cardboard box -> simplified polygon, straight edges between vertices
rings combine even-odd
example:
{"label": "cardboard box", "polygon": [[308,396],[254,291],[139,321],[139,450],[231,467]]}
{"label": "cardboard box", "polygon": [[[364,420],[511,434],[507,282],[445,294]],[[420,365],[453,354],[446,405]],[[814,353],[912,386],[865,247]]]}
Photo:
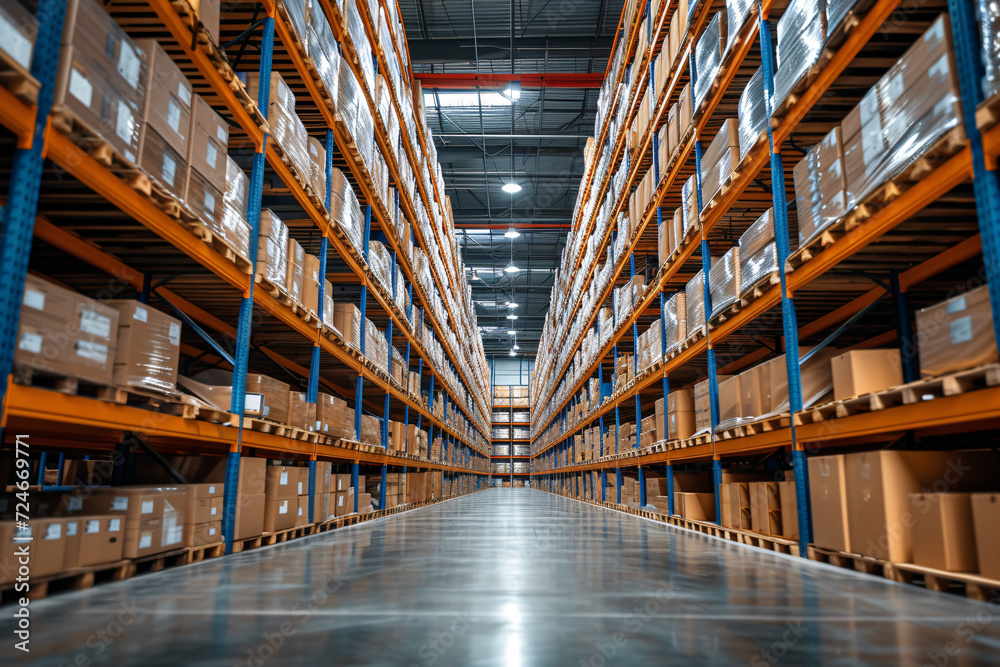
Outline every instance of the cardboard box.
{"label": "cardboard box", "polygon": [[787,539],[799,541],[798,512],[796,491],[794,481],[778,482],[779,496],[779,500],[781,511],[781,536]]}
{"label": "cardboard box", "polygon": [[772,409],[771,404],[771,392],[770,365],[766,362],[739,374],[740,402],[740,411],[742,416],[749,419],[762,416],[769,413]]}
{"label": "cardboard box", "polygon": [[995,338],[988,286],[983,286],[924,309],[918,310],[915,316],[921,375],[925,378],[996,362],[1000,359]]}
{"label": "cardboard box", "polygon": [[693,390],[679,390],[669,394],[667,400],[667,423],[666,427],[667,433],[666,438],[672,440],[684,439],[692,436],[696,432],[695,424],[694,395]]}
{"label": "cardboard box", "polygon": [[87,380],[99,384],[111,385],[116,346],[119,315],[116,309],[29,274],[25,281],[14,359],[14,372],[25,374],[35,370]]}
{"label": "cardboard box", "polygon": [[309,467],[300,467],[294,469],[298,472],[297,487],[297,495],[301,497],[309,494]]}
{"label": "cardboard box", "polygon": [[899,349],[860,349],[847,352],[831,358],[831,368],[833,384],[833,400],[842,400],[876,392],[903,384]]}
{"label": "cardboard box", "polygon": [[951,452],[935,451],[877,451],[847,455],[845,465],[850,541],[854,552],[896,562],[912,562],[913,551],[912,532],[912,517],[908,510],[908,495],[942,487],[949,492],[961,492],[982,488],[993,480],[999,456],[988,452],[958,451]]}
{"label": "cardboard box", "polygon": [[296,528],[310,524],[312,521],[309,512],[309,496],[299,496],[297,502],[297,514],[295,524]]}
{"label": "cardboard box", "polygon": [[814,544],[821,548],[839,551],[852,552],[851,538],[848,529],[848,515],[845,458],[842,454],[830,456],[816,456],[808,458],[809,482]]}
{"label": "cardboard box", "polygon": [[115,562],[122,560],[124,544],[124,525],[121,517],[109,516],[81,516],[66,517],[66,547],[64,565],[66,571],[75,568]]}
{"label": "cardboard box", "polygon": [[18,528],[15,521],[0,521],[0,544],[4,545],[0,553],[0,584],[11,582],[16,579],[19,566],[18,559],[14,552],[22,540],[30,546],[31,559],[30,566],[30,575],[33,579],[61,572],[65,569],[66,555],[66,519],[60,516],[40,519],[29,519],[24,526]]}
{"label": "cardboard box", "polygon": [[274,532],[289,529],[295,527],[298,513],[298,499],[296,495],[289,498],[267,499],[264,508],[263,533]]}
{"label": "cardboard box", "polygon": [[348,491],[336,491],[335,496],[334,515],[340,517],[351,513],[354,511],[353,506],[353,502],[348,503]]}
{"label": "cardboard box", "polygon": [[1000,531],[996,531],[1000,523],[1000,494],[988,493],[976,493],[971,495],[971,503],[973,516],[977,554],[978,568],[981,576],[1000,581]]}
{"label": "cardboard box", "polygon": [[290,391],[288,400],[289,406],[289,410],[288,425],[297,428],[308,431],[312,431],[316,430],[317,418],[317,404],[306,401],[308,395],[304,392]]}
{"label": "cardboard box", "polygon": [[741,386],[740,388],[741,375],[732,376],[725,380],[720,380],[718,384],[719,414],[719,418],[720,424],[727,421],[742,418]]}
{"label": "cardboard box", "polygon": [[224,192],[226,188],[226,177],[228,146],[228,126],[225,122],[202,97],[196,95],[192,105],[191,124],[189,132],[190,140],[187,161],[191,168],[199,174],[218,192]]}
{"label": "cardboard box", "polygon": [[335,484],[332,490],[338,492],[345,492],[352,486],[352,473],[343,474],[345,473],[335,474]]}
{"label": "cardboard box", "polygon": [[209,483],[202,484],[190,484],[182,487],[186,492],[186,498],[184,514],[185,524],[201,524],[213,521],[220,521],[222,517],[221,509],[222,505],[224,488],[223,484]]}
{"label": "cardboard box", "polygon": [[680,505],[677,513],[686,518],[693,520],[710,522],[715,521],[715,498],[714,494],[708,493],[691,493],[675,492],[675,503]]}
{"label": "cardboard box", "polygon": [[268,501],[294,498],[298,496],[298,469],[288,466],[275,465],[266,467],[266,479],[265,494]]}
{"label": "cardboard box", "polygon": [[913,493],[908,495],[909,509],[915,520],[912,527],[913,551],[913,562],[918,565],[947,571],[976,573],[978,568],[976,540],[970,493]]}
{"label": "cardboard box", "polygon": [[197,524],[186,524],[184,527],[184,546],[189,547],[195,547],[215,544],[224,541],[224,537],[222,533],[222,521],[211,521]]}
{"label": "cardboard box", "polygon": [[118,336],[113,373],[113,380],[117,386],[169,393],[176,391],[177,375],[180,354],[181,324],[179,320],[135,300],[115,300],[108,303],[119,311],[117,332]]}
{"label": "cardboard box", "polygon": [[288,422],[289,414],[289,392],[290,388],[288,384],[264,375],[254,374],[247,374],[246,392],[263,394],[264,400],[264,416],[273,421],[284,424]]}
{"label": "cardboard box", "polygon": [[750,484],[751,518],[751,526],[753,531],[768,535],[780,535],[782,522],[779,489],[777,483],[771,482],[756,482]]}
{"label": "cardboard box", "polygon": [[304,267],[303,269],[305,254],[301,245],[294,238],[289,237],[287,243],[287,261],[284,287],[288,295],[298,303],[302,303],[303,293]]}
{"label": "cardboard box", "polygon": [[140,166],[149,173],[153,170],[160,172],[165,159],[174,161],[176,169],[166,171],[177,176],[170,182],[158,179],[178,196],[183,196],[183,175],[185,171],[189,146],[193,94],[191,85],[180,69],[155,39],[139,39],[134,44],[145,54],[148,68],[138,153]]}

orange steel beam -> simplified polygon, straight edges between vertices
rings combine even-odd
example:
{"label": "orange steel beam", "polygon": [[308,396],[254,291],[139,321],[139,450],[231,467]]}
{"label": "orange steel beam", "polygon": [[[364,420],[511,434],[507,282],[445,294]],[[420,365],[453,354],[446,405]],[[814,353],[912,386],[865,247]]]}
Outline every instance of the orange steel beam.
{"label": "orange steel beam", "polygon": [[29,148],[32,140],[36,115],[34,106],[30,106],[25,104],[11,94],[6,88],[0,87],[0,124],[6,127],[18,137],[19,147]]}
{"label": "orange steel beam", "polygon": [[982,132],[982,139],[986,164],[988,169],[993,170],[997,169],[998,159],[1000,156],[1000,123],[990,129]]}

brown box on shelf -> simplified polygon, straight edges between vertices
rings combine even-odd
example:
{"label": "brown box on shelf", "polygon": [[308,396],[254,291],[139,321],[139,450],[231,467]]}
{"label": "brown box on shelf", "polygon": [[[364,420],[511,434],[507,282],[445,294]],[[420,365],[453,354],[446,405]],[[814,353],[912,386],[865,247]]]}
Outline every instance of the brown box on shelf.
{"label": "brown box on shelf", "polygon": [[978,569],[981,576],[1000,581],[1000,533],[996,530],[1000,522],[1000,494],[990,493],[974,493],[971,498],[977,553]]}
{"label": "brown box on shelf", "polygon": [[237,500],[235,518],[234,539],[244,539],[259,536],[263,532],[266,497],[262,492],[258,494],[240,495]]}
{"label": "brown box on shelf", "polygon": [[293,238],[289,235],[286,255],[287,259],[286,272],[284,286],[287,293],[297,302],[302,303],[304,272],[303,274],[304,253],[301,245]]}
{"label": "brown box on shelf", "polygon": [[246,393],[261,393],[264,398],[264,416],[279,423],[288,423],[288,403],[289,385],[267,376],[256,374],[247,374]]}
{"label": "brown box on shelf", "polygon": [[137,163],[140,132],[146,87],[147,67],[146,56],[132,41],[112,17],[95,0],[72,0],[67,3],[53,101],[53,109],[65,108],[80,122],[129,162]]}
{"label": "brown box on shelf", "polygon": [[214,190],[221,193],[225,191],[228,147],[228,126],[225,122],[201,96],[195,96],[192,107],[191,124],[189,132],[190,140],[187,161],[191,168],[199,173]]}
{"label": "brown box on shelf", "polygon": [[847,552],[852,551],[851,540],[848,530],[848,517],[845,460],[843,455],[810,457],[808,460],[810,501],[813,525],[813,540],[816,546],[826,549]]}
{"label": "brown box on shelf", "polygon": [[221,501],[223,497],[224,485],[220,483],[201,483],[182,486],[186,493],[186,500],[184,514],[184,520],[186,524],[198,524],[221,520]]}
{"label": "brown box on shelf", "polygon": [[814,146],[801,161],[794,166],[793,173],[800,244],[808,241],[847,212],[847,190],[845,176],[843,144],[843,134],[839,125],[829,132],[820,143]]}
{"label": "brown box on shelf", "polygon": [[184,524],[184,547],[195,547],[218,543],[224,540],[222,533],[222,521],[213,521],[195,524]]}
{"label": "brown box on shelf", "polygon": [[948,571],[974,573],[979,571],[971,499],[971,495],[967,493],[912,493],[908,495],[910,513],[914,519],[912,528],[913,550],[913,562],[917,565]]}
{"label": "brown box on shelf", "polygon": [[356,348],[360,347],[360,335],[362,324],[362,320],[360,310],[352,303],[338,302],[335,305],[334,316],[334,325],[340,332],[348,344]]}
{"label": "brown box on shelf", "polygon": [[33,578],[55,574],[64,570],[66,561],[66,518],[58,517],[37,519],[28,519],[20,528],[14,520],[0,521],[0,544],[4,544],[0,556],[0,584],[12,583],[18,575],[19,556],[15,554],[15,539],[27,541],[30,537],[31,574]]}
{"label": "brown box on shelf", "polygon": [[119,311],[113,381],[117,386],[144,389],[167,393],[175,391],[180,353],[181,324],[179,320],[149,306],[133,300],[115,300],[107,303]]}
{"label": "brown box on shelf", "polygon": [[299,496],[297,500],[297,511],[295,523],[295,527],[299,527],[307,525],[311,523],[311,518],[309,515],[309,496]]}
{"label": "brown box on shelf", "polygon": [[279,531],[294,528],[297,520],[298,500],[296,495],[289,498],[271,499],[266,500],[264,508],[264,513],[263,532],[266,533]]}
{"label": "brown box on shelf", "polygon": [[987,284],[916,312],[916,325],[921,374],[925,378],[996,362],[1000,359],[995,338],[991,304]]}
{"label": "brown box on shelf", "polygon": [[112,384],[119,314],[114,308],[29,274],[25,281],[14,359],[15,372],[31,369],[57,375],[64,375],[106,385]]}
{"label": "brown box on shelf", "polygon": [[781,536],[789,540],[799,540],[798,515],[798,510],[795,485],[794,481],[778,482],[779,494],[779,499],[781,511]]}
{"label": "brown box on shelf", "polygon": [[852,350],[831,358],[831,365],[833,385],[833,400],[841,400],[876,392],[903,384],[899,349],[866,349]]}
{"label": "brown box on shelf", "polygon": [[83,501],[83,511],[87,513],[108,514],[120,513],[124,521],[125,532],[123,554],[124,558],[135,558],[158,553],[179,547],[183,542],[184,511],[188,492],[182,487],[130,486],[99,489]]}
{"label": "brown box on shelf", "polygon": [[[226,204],[224,191],[219,189],[204,176],[189,164],[186,171],[184,193],[184,200],[190,209],[195,213],[213,230],[217,230],[226,218]],[[265,247],[258,250],[267,252]]]}
{"label": "brown box on shelf", "polygon": [[122,560],[124,544],[124,526],[121,518],[112,516],[81,516],[66,517],[64,524],[65,530],[65,542],[64,569],[69,570],[79,567],[86,567],[106,563],[112,563]]}
{"label": "brown box on shelf", "polygon": [[680,137],[683,138],[691,124],[692,120],[692,100],[691,95],[690,82],[682,88],[677,102],[678,108],[678,128]]}
{"label": "brown box on shelf", "polygon": [[318,314],[322,312],[322,308],[319,303],[319,281],[320,263],[319,258],[314,255],[304,253],[302,259],[302,276],[301,303],[305,308]]}
{"label": "brown box on shelf", "polygon": [[146,171],[157,176],[161,183],[179,197],[183,197],[184,177],[189,149],[192,106],[192,88],[190,83],[159,43],[152,39],[139,39],[134,44],[145,53],[148,69],[138,154],[140,166]]}
{"label": "brown box on shelf", "polygon": [[720,424],[729,420],[737,419],[742,417],[741,392],[741,375],[734,375],[725,380],[720,380],[718,384],[719,418]]}
{"label": "brown box on shelf", "polygon": [[770,395],[770,365],[765,362],[739,374],[740,379],[741,415],[746,418],[753,418],[768,414],[771,410]]}
{"label": "brown box on shelf", "polygon": [[715,521],[715,496],[711,493],[675,492],[675,504],[680,506],[676,508],[678,514],[688,519],[698,521]]}
{"label": "brown box on shelf", "polygon": [[723,527],[735,528],[732,503],[733,489],[734,484],[728,483],[723,483],[719,485],[720,503],[720,507],[721,515],[719,519],[720,523]]}
{"label": "brown box on shelf", "polygon": [[696,422],[693,390],[682,389],[670,393],[667,398],[667,423],[666,427],[667,433],[666,438],[670,440],[676,440],[688,438],[694,435]]}
{"label": "brown box on shelf", "polygon": [[312,403],[307,401],[307,395],[305,392],[289,391],[289,410],[288,425],[308,431],[312,431],[316,430],[317,417],[317,403]]}
{"label": "brown box on shelf", "polygon": [[268,501],[291,498],[298,496],[298,469],[290,466],[276,465],[269,465],[266,469],[266,477],[265,494]]}
{"label": "brown box on shelf", "polygon": [[848,454],[845,462],[848,514],[851,548],[857,553],[895,562],[912,562],[913,548],[911,522],[906,519],[908,508],[908,495],[945,483],[950,493],[977,490],[991,483],[1000,457],[992,452],[976,451],[879,451]]}
{"label": "brown box on shelf", "polygon": [[780,499],[778,485],[774,482],[755,482],[750,484],[751,516],[751,531],[769,535],[779,535],[781,531]]}
{"label": "brown box on shelf", "polygon": [[[800,366],[801,392],[804,407],[809,407],[831,392],[833,384],[830,359],[840,353],[834,348],[824,348]],[[771,411],[783,412],[789,410],[789,401],[787,381],[787,360],[783,353],[767,362],[771,393],[770,398]],[[799,349],[800,358],[812,349],[806,346]]]}

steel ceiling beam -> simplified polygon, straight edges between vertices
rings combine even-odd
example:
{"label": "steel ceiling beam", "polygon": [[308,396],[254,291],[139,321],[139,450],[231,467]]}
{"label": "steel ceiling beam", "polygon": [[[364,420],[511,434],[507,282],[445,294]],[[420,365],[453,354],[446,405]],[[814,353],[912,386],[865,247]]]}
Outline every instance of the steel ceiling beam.
{"label": "steel ceiling beam", "polygon": [[419,81],[423,89],[473,89],[481,87],[490,88],[502,88],[513,82],[519,83],[522,88],[589,88],[600,89],[605,76],[600,73],[531,73],[509,74],[479,73],[415,73],[414,78]]}
{"label": "steel ceiling beam", "polygon": [[[515,39],[514,48],[518,60],[540,59],[545,57],[546,50],[552,56],[588,59],[602,59],[610,56],[612,43],[610,38],[571,37],[553,37],[524,37]],[[464,38],[448,39],[408,40],[408,49],[411,60],[414,64],[424,63],[475,62],[477,58],[473,48],[472,36]],[[478,60],[509,59],[510,44],[508,38],[479,38],[478,45]]]}

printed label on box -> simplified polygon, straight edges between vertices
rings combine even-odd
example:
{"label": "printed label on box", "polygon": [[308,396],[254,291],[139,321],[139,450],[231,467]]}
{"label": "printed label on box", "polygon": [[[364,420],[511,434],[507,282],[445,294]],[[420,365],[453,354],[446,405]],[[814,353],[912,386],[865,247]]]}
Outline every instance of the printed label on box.
{"label": "printed label on box", "polygon": [[134,314],[133,315],[133,319],[143,322],[148,322],[148,311],[143,307],[139,306],[135,306]]}
{"label": "printed label on box", "polygon": [[92,104],[93,86],[84,75],[74,68],[71,72],[69,86],[69,92],[85,106],[89,108]]}
{"label": "printed label on box", "polygon": [[958,344],[970,341],[973,337],[973,330],[971,316],[966,316],[950,323],[950,334],[951,344]]}
{"label": "printed label on box", "polygon": [[79,496],[70,496],[68,503],[68,511],[78,511],[82,510],[83,498]]}
{"label": "printed label on box", "polygon": [[11,23],[7,21],[5,17],[0,17],[0,42],[4,45],[3,50],[12,56],[16,62],[26,69],[30,69],[30,65],[32,48],[32,43]]}
{"label": "printed label on box", "polygon": [[964,295],[955,298],[949,301],[946,306],[946,312],[950,314],[963,311],[967,308],[965,296]]}
{"label": "printed label on box", "polygon": [[110,509],[114,511],[127,511],[128,507],[128,496],[117,496],[112,502]]}
{"label": "printed label on box", "polygon": [[176,161],[168,154],[164,152],[162,163],[161,175],[166,184],[172,187],[175,185],[176,171]]}
{"label": "printed label on box", "polygon": [[41,335],[28,331],[24,331],[18,345],[18,349],[35,354],[40,354],[42,349],[43,342],[43,338]]}
{"label": "printed label on box", "polygon": [[109,520],[108,527],[108,532],[120,532],[120,519],[116,519]]}
{"label": "printed label on box", "polygon": [[228,145],[228,134],[225,127],[221,126],[217,126],[216,135],[221,144]]}
{"label": "printed label on box", "polygon": [[183,537],[183,525],[178,525],[178,514],[173,514],[164,518],[161,546],[171,545],[182,541]]}
{"label": "printed label on box", "polygon": [[46,526],[46,530],[43,539],[48,540],[54,540],[62,538],[62,523],[53,523]]}
{"label": "printed label on box", "polygon": [[[168,337],[171,344],[174,345],[179,345],[180,341],[180,331],[181,329],[179,324],[172,321],[169,325]],[[214,493],[214,487],[212,487],[210,493]]]}
{"label": "printed label on box", "polygon": [[137,86],[142,62],[136,53],[128,43],[122,42],[117,68],[119,73],[129,84],[134,90]]}
{"label": "printed label on box", "polygon": [[139,549],[143,549],[151,547],[152,541],[151,534],[145,534],[140,537],[139,544]]}
{"label": "printed label on box", "polygon": [[287,471],[283,471],[280,473],[279,484],[279,485],[284,486],[288,484],[288,475]]}
{"label": "printed label on box", "polygon": [[288,510],[288,501],[286,500],[280,502],[278,508],[279,514],[286,514]]}
{"label": "printed label on box", "polygon": [[87,521],[84,527],[84,533],[89,534],[95,534],[100,532],[100,520],[93,519]]}
{"label": "printed label on box", "polygon": [[215,507],[211,507],[210,515],[213,516],[215,516],[217,512],[217,508]]}
{"label": "printed label on box", "polygon": [[212,142],[206,142],[206,163],[214,170],[218,156],[218,151]]}
{"label": "printed label on box", "polygon": [[215,206],[215,198],[210,192],[206,191],[204,195],[203,201],[205,210],[209,212],[214,212]]}
{"label": "printed label on box", "polygon": [[67,528],[66,533],[67,537],[76,536],[77,534],[77,524],[76,520],[71,522],[67,522],[66,526]]}
{"label": "printed label on box", "polygon": [[101,364],[106,364],[108,356],[108,349],[105,345],[88,341],[78,341],[76,345],[76,351],[78,356],[82,357]]}
{"label": "printed label on box", "polygon": [[14,541],[24,541],[30,539],[32,536],[32,529],[30,525],[25,524],[21,526],[17,526],[15,529]]}
{"label": "printed label on box", "polygon": [[210,536],[214,536],[216,533],[216,528],[212,527],[210,527],[208,531],[208,535]]}
{"label": "printed label on box", "polygon": [[178,82],[178,89],[177,93],[179,98],[182,100],[185,105],[190,106],[192,98],[192,94],[190,90],[184,86],[184,82]]}
{"label": "printed label on box", "polygon": [[179,129],[181,116],[181,109],[171,98],[168,102],[167,115],[167,120],[168,124],[175,132],[180,133]]}
{"label": "printed label on box", "polygon": [[151,501],[143,501],[141,507],[141,514],[145,514],[152,513],[154,509],[154,501],[150,500]]}
{"label": "printed label on box", "polygon": [[117,109],[116,132],[121,139],[127,143],[131,143],[134,130],[134,121],[132,112],[127,104],[123,102],[119,102]]}
{"label": "printed label on box", "polygon": [[111,318],[99,314],[95,311],[86,309],[82,309],[80,313],[80,331],[88,334],[106,339],[110,337],[111,331]]}
{"label": "printed label on box", "polygon": [[23,305],[37,310],[44,310],[45,300],[45,295],[43,292],[26,287],[24,291],[22,302]]}

